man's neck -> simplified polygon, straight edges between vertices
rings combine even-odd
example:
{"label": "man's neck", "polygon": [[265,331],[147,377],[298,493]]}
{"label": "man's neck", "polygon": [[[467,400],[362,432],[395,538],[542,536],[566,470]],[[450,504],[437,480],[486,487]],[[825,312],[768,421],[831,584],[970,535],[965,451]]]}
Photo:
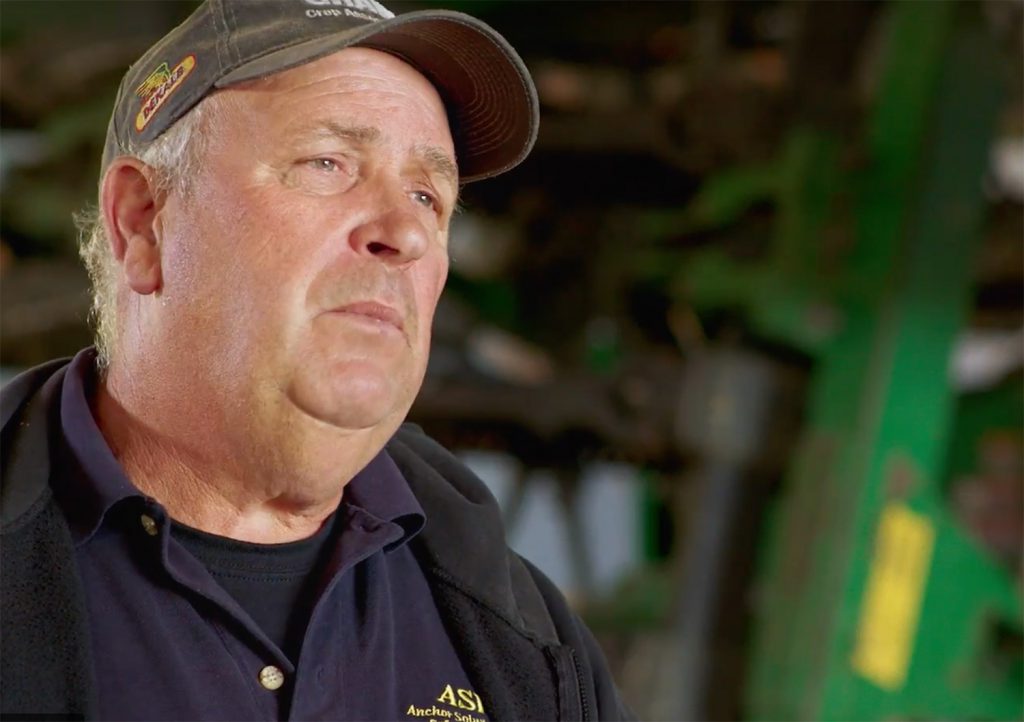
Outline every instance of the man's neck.
{"label": "man's neck", "polygon": [[[276,448],[270,440],[247,439],[246,448],[235,445],[209,410],[170,408],[133,394],[130,385],[111,378],[98,384],[91,405],[100,430],[131,481],[144,493],[158,500],[175,520],[203,531],[248,542],[271,544],[299,540],[315,534],[341,501],[344,485],[369,462],[363,444],[331,443],[331,455]],[[164,413],[154,413],[154,409],[164,407]],[[319,461],[315,467],[309,463],[310,458]]]}

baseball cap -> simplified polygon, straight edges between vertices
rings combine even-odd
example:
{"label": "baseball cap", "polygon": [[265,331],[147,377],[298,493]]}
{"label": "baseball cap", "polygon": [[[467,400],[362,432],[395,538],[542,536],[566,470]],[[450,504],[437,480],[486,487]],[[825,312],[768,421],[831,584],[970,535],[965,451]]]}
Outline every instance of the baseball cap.
{"label": "baseball cap", "polygon": [[414,67],[436,87],[447,109],[462,183],[495,176],[516,166],[527,156],[536,138],[539,118],[536,88],[521,58],[505,39],[482,21],[462,13],[443,10],[419,10],[395,16],[376,0],[206,0],[186,20],[158,42],[129,68],[120,86],[108,130],[101,168],[105,168],[120,153],[141,151],[212,91],[295,67],[353,45],[391,53]]}

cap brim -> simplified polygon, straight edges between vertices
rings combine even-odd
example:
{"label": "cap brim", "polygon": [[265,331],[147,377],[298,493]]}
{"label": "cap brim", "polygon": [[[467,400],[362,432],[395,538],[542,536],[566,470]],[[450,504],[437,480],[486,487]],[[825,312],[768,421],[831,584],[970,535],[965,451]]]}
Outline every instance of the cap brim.
{"label": "cap brim", "polygon": [[498,175],[518,165],[529,153],[536,139],[539,123],[539,107],[535,87],[527,69],[515,50],[496,32],[483,22],[462,13],[439,10],[411,12],[356,29],[314,39],[268,53],[237,68],[216,82],[218,88],[277,73],[351,46],[369,47],[393,54],[419,70],[438,90],[447,107],[456,149],[461,182],[465,183]]}

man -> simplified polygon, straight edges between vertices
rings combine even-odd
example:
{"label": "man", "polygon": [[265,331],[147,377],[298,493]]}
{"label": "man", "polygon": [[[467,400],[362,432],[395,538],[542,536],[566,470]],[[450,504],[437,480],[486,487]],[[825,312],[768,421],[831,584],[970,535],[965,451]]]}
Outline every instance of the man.
{"label": "man", "polygon": [[122,83],[108,132],[96,221],[81,250],[94,282],[98,348],[23,373],[3,392],[2,601],[2,708],[10,719],[28,714],[110,719],[612,719],[626,715],[596,644],[546,578],[506,549],[494,499],[467,469],[415,428],[400,428],[426,371],[432,315],[447,274],[446,236],[460,183],[496,175],[518,164],[536,136],[537,100],[529,74],[511,47],[487,25],[459,13],[424,10],[396,17],[372,0],[210,0],[135,63]]}

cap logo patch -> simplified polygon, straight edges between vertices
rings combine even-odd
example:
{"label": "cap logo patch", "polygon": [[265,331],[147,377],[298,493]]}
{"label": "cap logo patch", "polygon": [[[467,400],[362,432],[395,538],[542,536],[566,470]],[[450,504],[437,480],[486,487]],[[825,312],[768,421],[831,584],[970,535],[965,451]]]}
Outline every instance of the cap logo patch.
{"label": "cap logo patch", "polygon": [[167,100],[180,86],[184,80],[196,66],[195,55],[188,55],[171,70],[166,62],[157,67],[135,90],[136,95],[140,98],[142,103],[141,108],[135,119],[135,130],[140,133],[149,123],[157,112]]}
{"label": "cap logo patch", "polygon": [[338,16],[342,15],[368,21],[378,21],[382,19],[389,19],[395,17],[393,13],[387,9],[376,0],[304,0],[305,4],[325,8],[324,10],[310,10],[306,13],[308,17],[324,17],[332,15]]}

